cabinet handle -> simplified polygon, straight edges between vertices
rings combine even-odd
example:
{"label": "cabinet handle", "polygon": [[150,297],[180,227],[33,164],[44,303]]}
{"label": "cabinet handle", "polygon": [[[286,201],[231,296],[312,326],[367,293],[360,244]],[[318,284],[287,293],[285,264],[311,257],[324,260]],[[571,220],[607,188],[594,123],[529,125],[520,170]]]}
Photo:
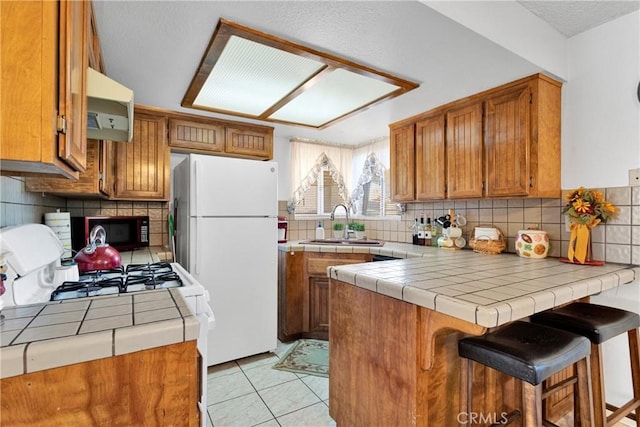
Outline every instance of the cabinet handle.
{"label": "cabinet handle", "polygon": [[533,187],[534,185],[534,181],[533,176],[530,176],[530,187]]}

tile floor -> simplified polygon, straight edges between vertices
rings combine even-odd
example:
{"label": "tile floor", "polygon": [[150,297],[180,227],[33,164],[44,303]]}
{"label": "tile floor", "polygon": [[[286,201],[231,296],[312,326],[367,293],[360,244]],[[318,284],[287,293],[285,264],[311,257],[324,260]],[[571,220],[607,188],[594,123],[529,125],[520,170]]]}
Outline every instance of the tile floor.
{"label": "tile floor", "polygon": [[[273,369],[272,365],[280,359],[295,342],[284,344],[279,342],[278,346],[274,353],[266,353],[210,367],[208,371],[208,412],[207,427],[248,427],[253,426],[276,427],[328,427],[337,425],[328,414],[328,378],[296,374]],[[572,416],[568,416],[558,422],[560,427],[573,425]],[[636,422],[626,419],[615,427],[637,426]]]}
{"label": "tile floor", "polygon": [[329,415],[328,408],[328,378],[297,374],[273,369],[272,365],[280,359],[294,343],[280,344],[274,353],[266,353],[210,367],[208,371],[208,427],[244,427],[255,426],[274,427],[281,426],[304,427],[327,427],[336,425]]}

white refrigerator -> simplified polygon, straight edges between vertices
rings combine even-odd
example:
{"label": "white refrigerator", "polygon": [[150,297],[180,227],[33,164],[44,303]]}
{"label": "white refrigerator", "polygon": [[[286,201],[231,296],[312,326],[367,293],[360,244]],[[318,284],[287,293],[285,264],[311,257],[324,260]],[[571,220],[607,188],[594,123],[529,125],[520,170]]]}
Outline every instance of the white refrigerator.
{"label": "white refrigerator", "polygon": [[207,361],[208,366],[276,349],[277,343],[277,163],[192,154],[174,168],[174,197],[176,258],[209,292],[211,306],[216,319],[216,328],[209,331]]}

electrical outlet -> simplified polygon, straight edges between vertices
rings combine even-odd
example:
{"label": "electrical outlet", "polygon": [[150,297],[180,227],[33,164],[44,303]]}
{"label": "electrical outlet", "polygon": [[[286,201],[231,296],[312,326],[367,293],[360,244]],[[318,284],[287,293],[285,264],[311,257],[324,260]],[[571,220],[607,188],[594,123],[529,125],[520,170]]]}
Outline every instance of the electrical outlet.
{"label": "electrical outlet", "polygon": [[636,168],[638,169],[633,169],[629,170],[629,185],[632,186],[640,186],[640,168]]}

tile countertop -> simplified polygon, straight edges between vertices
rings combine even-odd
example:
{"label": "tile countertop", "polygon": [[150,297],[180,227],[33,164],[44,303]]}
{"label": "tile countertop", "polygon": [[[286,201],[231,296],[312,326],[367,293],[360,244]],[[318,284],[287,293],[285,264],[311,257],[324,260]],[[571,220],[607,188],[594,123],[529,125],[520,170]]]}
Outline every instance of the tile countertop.
{"label": "tile countertop", "polygon": [[329,277],[382,294],[427,308],[486,327],[495,327],[588,296],[640,279],[640,267],[609,263],[602,266],[588,266],[562,263],[556,258],[528,259],[507,253],[496,255],[476,253],[470,250],[454,250],[415,246],[410,244],[387,242],[381,247],[363,247],[316,245],[302,245],[298,241],[278,245],[281,251],[303,251],[349,253],[367,253],[390,256],[404,259],[372,263],[352,264],[327,268]]}
{"label": "tile countertop", "polygon": [[[199,321],[190,311],[180,293],[175,289],[170,289],[138,292],[134,294],[124,294],[59,301],[15,307],[5,307],[1,312],[5,316],[4,323],[0,328],[0,378],[4,378],[143,350],[197,339],[199,331]],[[159,259],[147,249],[131,252],[121,252],[123,264],[155,262]]]}

